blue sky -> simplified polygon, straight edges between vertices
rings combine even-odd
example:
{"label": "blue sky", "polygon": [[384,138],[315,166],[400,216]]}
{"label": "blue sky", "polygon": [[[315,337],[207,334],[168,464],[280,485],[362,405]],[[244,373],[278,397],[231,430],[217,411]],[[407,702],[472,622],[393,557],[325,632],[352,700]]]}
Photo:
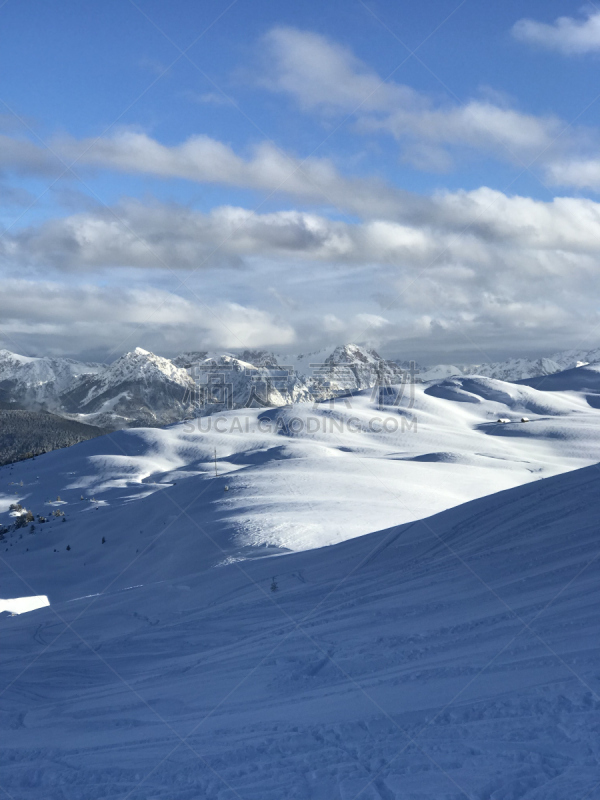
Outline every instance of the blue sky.
{"label": "blue sky", "polygon": [[263,347],[281,352],[310,350],[351,340],[375,346],[387,355],[431,361],[475,362],[512,355],[546,355],[558,349],[594,347],[599,334],[597,261],[600,249],[600,117],[596,76],[600,46],[600,6],[545,2],[339,2],[283,4],[262,0],[192,2],[33,2],[9,0],[0,9],[0,157],[2,201],[0,346],[27,354],[64,354],[108,360],[138,345],[170,356],[183,349]]}

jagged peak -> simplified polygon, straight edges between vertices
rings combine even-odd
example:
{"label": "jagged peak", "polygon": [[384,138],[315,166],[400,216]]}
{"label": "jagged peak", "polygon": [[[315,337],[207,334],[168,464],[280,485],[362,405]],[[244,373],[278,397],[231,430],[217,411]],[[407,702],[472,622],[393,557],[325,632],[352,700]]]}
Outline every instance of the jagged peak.
{"label": "jagged peak", "polygon": [[334,351],[326,360],[329,362],[348,362],[359,361],[364,363],[383,360],[374,349],[365,347],[351,343],[335,347]]}
{"label": "jagged peak", "polygon": [[254,366],[275,367],[279,366],[277,358],[273,352],[260,349],[246,349],[238,355],[239,360],[253,365]]}
{"label": "jagged peak", "polygon": [[177,366],[170,360],[139,347],[137,347],[132,351],[126,353],[110,365],[103,376],[104,383],[113,383],[128,380],[146,380],[150,377],[158,375],[181,384],[187,384],[190,380],[189,374],[182,368]]}

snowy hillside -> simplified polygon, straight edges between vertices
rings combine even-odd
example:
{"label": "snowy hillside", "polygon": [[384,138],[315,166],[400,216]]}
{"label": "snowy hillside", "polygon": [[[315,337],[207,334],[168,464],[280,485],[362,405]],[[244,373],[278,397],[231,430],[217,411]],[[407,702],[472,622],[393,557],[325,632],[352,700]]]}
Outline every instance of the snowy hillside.
{"label": "snowy hillside", "polygon": [[[130,527],[147,531],[159,524],[168,525],[177,507],[189,507],[194,519],[210,520],[223,534],[222,549],[232,558],[256,547],[299,549],[324,546],[401,522],[415,520],[473,498],[600,461],[600,411],[588,404],[587,395],[574,392],[547,392],[484,378],[459,378],[432,385],[417,385],[398,399],[398,387],[385,387],[374,399],[370,391],[314,406],[306,402],[277,409],[250,409],[191,420],[166,429],[124,430],[0,472],[0,490],[5,496],[5,508],[16,499],[36,514],[48,515],[48,502],[59,495],[70,527],[100,530],[118,530],[125,518]],[[194,523],[185,517],[179,520],[178,534],[195,542]],[[187,546],[178,551],[186,569],[192,552]],[[161,567],[166,570],[176,557],[166,549]],[[167,497],[174,497],[175,508],[170,509]],[[10,553],[21,553],[15,541]],[[214,482],[216,450],[218,480]],[[512,419],[507,425],[497,419]]]}
{"label": "snowy hillside", "polygon": [[588,403],[594,407],[600,407],[600,364],[594,364],[565,370],[552,375],[529,379],[520,383],[549,392],[576,391],[584,395]]}
{"label": "snowy hillside", "polygon": [[[177,426],[169,431],[128,431],[115,434],[115,455],[101,456],[97,440],[14,467],[11,479],[23,478],[27,506],[46,500],[68,515],[14,541],[3,555],[0,576],[6,591],[49,596],[51,605],[18,617],[0,616],[3,748],[0,754],[3,790],[19,800],[73,800],[77,798],[299,800],[423,798],[519,798],[523,800],[599,800],[598,729],[600,710],[597,621],[600,600],[597,520],[600,513],[600,471],[594,466],[485,497],[434,516],[321,549],[279,555],[257,540],[250,551],[234,539],[236,498],[245,494],[246,513],[259,521],[277,503],[287,505],[282,472],[290,462],[308,460],[305,470],[286,471],[302,501],[286,509],[288,518],[314,501],[315,450],[285,452],[294,443],[280,435],[283,450],[228,453],[228,476],[211,479],[207,447]],[[497,437],[474,431],[483,449],[497,447],[496,470],[510,473],[525,456],[560,460],[562,435],[590,457],[592,420],[578,407],[572,416],[539,420],[509,435],[505,424]],[[376,448],[376,439],[369,437],[349,495],[321,481],[321,496],[330,502],[312,510],[315,520],[328,508],[328,522],[340,518],[346,505],[363,509],[365,527],[376,530],[378,500],[369,471],[383,460],[398,512],[412,495],[392,467],[400,453]],[[271,497],[254,494],[252,474],[270,464]],[[447,459],[402,462],[410,469],[446,473]],[[422,396],[419,402],[454,404],[470,414],[478,405]],[[204,448],[205,469],[190,475],[190,458]],[[71,474],[77,452],[82,466],[89,455],[89,475]],[[97,503],[79,502],[79,492],[96,495]],[[65,500],[53,500],[58,485],[65,487]]]}

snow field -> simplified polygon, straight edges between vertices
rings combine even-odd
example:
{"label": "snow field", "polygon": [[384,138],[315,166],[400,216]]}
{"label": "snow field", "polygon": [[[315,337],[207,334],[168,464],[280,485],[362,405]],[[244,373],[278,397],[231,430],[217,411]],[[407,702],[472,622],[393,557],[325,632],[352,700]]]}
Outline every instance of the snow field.
{"label": "snow field", "polygon": [[[151,800],[376,800],[600,800],[600,672],[598,668],[600,440],[597,411],[579,391],[549,392],[487,379],[452,380],[415,388],[413,408],[379,407],[368,392],[336,403],[233,412],[164,429],[132,429],[0,469],[0,490],[7,503],[0,522],[9,523],[8,502],[18,501],[38,515],[58,505],[67,517],[8,534],[0,543],[0,587],[4,597],[47,595],[51,605],[20,616],[0,615],[0,730],[6,743],[0,754],[0,786],[16,800]],[[417,428],[390,424],[410,415]]]}

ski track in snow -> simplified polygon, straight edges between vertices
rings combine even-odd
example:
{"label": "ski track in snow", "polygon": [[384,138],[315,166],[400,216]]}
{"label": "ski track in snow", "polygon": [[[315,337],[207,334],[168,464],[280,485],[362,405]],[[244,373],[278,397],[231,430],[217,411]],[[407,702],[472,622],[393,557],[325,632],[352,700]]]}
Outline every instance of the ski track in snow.
{"label": "ski track in snow", "polygon": [[[598,800],[600,796],[600,641],[598,634],[600,572],[599,417],[580,391],[545,392],[495,381],[470,381],[415,388],[416,430],[376,433],[367,428],[372,417],[399,419],[398,409],[375,407],[366,393],[346,404],[248,411],[249,432],[190,432],[183,423],[164,430],[127,430],[0,470],[0,491],[40,514],[60,497],[65,517],[6,535],[1,543],[0,584],[2,596],[47,594],[52,605],[17,617],[0,616],[0,732],[0,786],[15,800],[152,800],[401,800]],[[286,434],[283,421],[303,417],[357,419],[364,430]],[[516,420],[526,413],[531,423],[496,424],[499,416]],[[269,432],[259,430],[260,418],[275,421]]]}

